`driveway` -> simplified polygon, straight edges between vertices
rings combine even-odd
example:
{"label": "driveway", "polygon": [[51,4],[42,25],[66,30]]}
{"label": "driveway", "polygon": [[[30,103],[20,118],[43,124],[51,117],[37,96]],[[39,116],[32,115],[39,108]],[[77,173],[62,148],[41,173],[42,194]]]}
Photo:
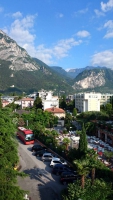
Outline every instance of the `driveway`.
{"label": "driveway", "polygon": [[[64,186],[60,183],[59,178],[60,180],[59,176],[54,175],[51,173],[52,171],[51,167],[49,166],[49,162],[44,163],[39,159],[41,158],[36,158],[31,151],[31,149],[32,145],[24,145],[20,140],[18,149],[20,158],[20,163],[22,167],[20,171],[22,171],[29,175],[28,177],[24,178],[18,177],[18,185],[24,190],[30,191],[29,192],[29,198],[30,196],[32,200],[61,200],[60,192],[67,186]],[[40,177],[39,173],[43,175]]]}

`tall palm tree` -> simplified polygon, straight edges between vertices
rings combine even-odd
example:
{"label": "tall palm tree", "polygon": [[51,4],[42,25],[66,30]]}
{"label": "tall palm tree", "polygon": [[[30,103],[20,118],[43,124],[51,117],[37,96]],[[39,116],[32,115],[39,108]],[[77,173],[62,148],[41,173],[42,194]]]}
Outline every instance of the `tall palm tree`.
{"label": "tall palm tree", "polygon": [[77,169],[78,174],[81,176],[81,185],[82,189],[84,189],[85,183],[85,178],[89,173],[90,170],[89,165],[89,160],[85,158],[86,159],[82,158],[84,159],[76,160],[75,159],[74,163]]}
{"label": "tall palm tree", "polygon": [[70,139],[68,138],[64,138],[63,141],[62,141],[66,148],[67,151],[68,149],[68,147],[70,143]]}
{"label": "tall palm tree", "polygon": [[94,184],[95,176],[95,171],[96,167],[100,165],[100,163],[97,158],[98,156],[96,152],[92,149],[88,150],[87,153],[86,158],[89,159],[89,166],[91,170],[91,184],[93,185]]}

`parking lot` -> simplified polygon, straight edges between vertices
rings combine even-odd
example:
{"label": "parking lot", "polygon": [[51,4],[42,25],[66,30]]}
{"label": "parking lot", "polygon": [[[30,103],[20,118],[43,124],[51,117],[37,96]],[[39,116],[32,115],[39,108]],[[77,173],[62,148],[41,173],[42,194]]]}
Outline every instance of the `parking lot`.
{"label": "parking lot", "polygon": [[[18,139],[19,145],[18,149],[19,151],[20,162],[21,166],[22,166],[20,171],[22,171],[29,175],[29,176],[23,179],[24,178],[19,177],[18,179],[18,183],[20,187],[24,190],[30,191],[29,192],[29,198],[30,196],[32,200],[58,200],[62,199],[60,197],[61,190],[65,188],[67,186],[62,185],[59,180],[60,180],[60,177],[55,175],[50,172],[52,172],[52,168],[49,166],[50,162],[45,162],[45,163],[38,157],[34,156],[34,154],[31,150],[31,147],[34,145],[25,145],[19,140]],[[42,176],[39,175],[42,174]]]}

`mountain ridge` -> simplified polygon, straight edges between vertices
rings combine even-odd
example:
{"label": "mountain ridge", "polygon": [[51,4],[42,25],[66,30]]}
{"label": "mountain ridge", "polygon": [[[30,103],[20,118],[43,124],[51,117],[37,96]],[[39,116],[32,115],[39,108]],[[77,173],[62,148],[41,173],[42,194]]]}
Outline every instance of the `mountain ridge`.
{"label": "mountain ridge", "polygon": [[[26,50],[21,47],[12,39],[6,34],[0,30],[0,93],[8,92],[7,93],[11,91],[24,92],[28,93],[32,91],[37,91],[42,89],[49,90],[53,90],[55,94],[74,94],[75,92],[92,91],[113,92],[113,70],[109,69],[105,67],[97,67],[89,66],[82,68],[70,69],[68,74],[63,68],[56,66],[51,67],[46,64],[40,60],[36,58],[32,58],[26,51]],[[73,73],[73,78],[72,76]]]}
{"label": "mountain ridge", "polygon": [[28,55],[28,54],[25,49],[21,48],[17,43],[6,34],[2,31],[0,29],[0,79],[1,77],[0,84],[0,92],[4,92],[10,90],[13,84],[14,87],[13,90],[29,92],[29,91],[33,90],[37,91],[41,89],[52,90],[56,93],[63,91],[66,93],[70,92],[74,92],[74,90],[70,84],[62,77],[58,74],[57,74],[48,66],[44,63],[38,59],[35,59]]}

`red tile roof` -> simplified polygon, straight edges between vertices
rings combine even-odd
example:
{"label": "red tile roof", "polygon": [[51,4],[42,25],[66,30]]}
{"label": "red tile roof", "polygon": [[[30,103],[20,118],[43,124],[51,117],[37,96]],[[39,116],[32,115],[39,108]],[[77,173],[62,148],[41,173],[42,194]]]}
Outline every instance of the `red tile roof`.
{"label": "red tile roof", "polygon": [[34,99],[30,98],[25,98],[21,99],[21,101],[34,101]]}
{"label": "red tile roof", "polygon": [[8,103],[10,102],[6,100],[2,100],[2,103]]}
{"label": "red tile roof", "polygon": [[60,108],[52,107],[53,108],[48,108],[44,110],[50,112],[55,113],[65,113],[65,111],[64,110]]}

